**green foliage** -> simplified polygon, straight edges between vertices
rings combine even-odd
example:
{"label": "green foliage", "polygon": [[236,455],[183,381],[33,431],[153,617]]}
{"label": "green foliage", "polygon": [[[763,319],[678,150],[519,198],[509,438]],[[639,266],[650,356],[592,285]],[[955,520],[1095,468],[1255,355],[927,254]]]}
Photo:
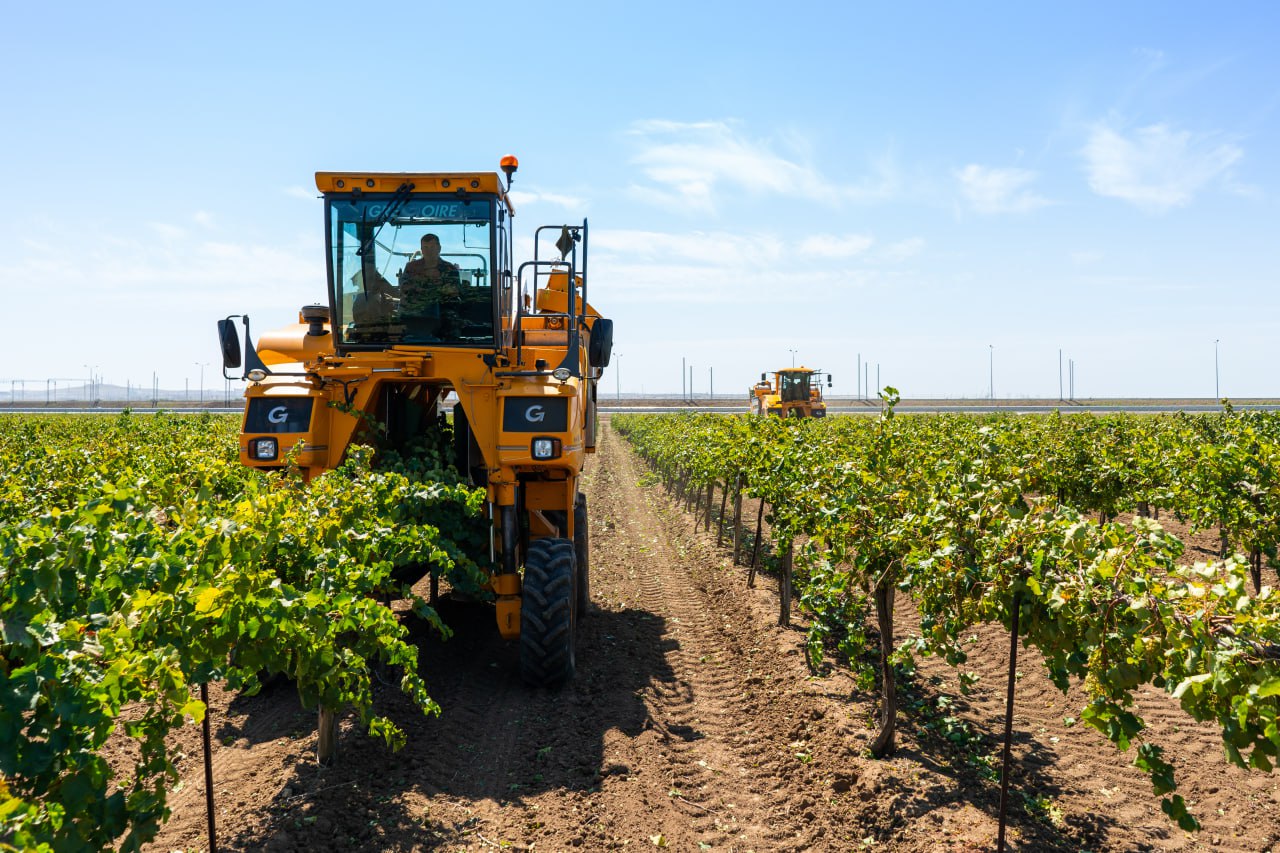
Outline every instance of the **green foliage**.
{"label": "green foliage", "polygon": [[[482,569],[472,560],[484,493],[439,475],[439,465],[403,460],[375,470],[370,452],[356,448],[343,466],[305,485],[295,476],[254,472],[238,463],[235,419],[162,415],[146,418],[17,417],[0,420],[0,732],[0,843],[23,849],[136,849],[152,838],[167,815],[166,791],[178,776],[164,745],[168,732],[206,713],[191,689],[202,682],[223,681],[232,689],[257,690],[260,673],[283,673],[295,681],[305,706],[354,707],[370,734],[398,748],[404,733],[373,710],[371,669],[375,663],[401,667],[401,688],[425,714],[439,713],[417,668],[417,649],[381,597],[407,595],[392,578],[399,567],[422,566],[478,586]],[[131,774],[115,779],[99,752],[107,739],[120,730],[137,742],[140,753]],[[415,600],[414,610],[444,630],[425,601]]]}
{"label": "green foliage", "polygon": [[1041,650],[1050,679],[1065,692],[1073,681],[1083,682],[1089,699],[1076,717],[1100,732],[1124,752],[1136,745],[1134,764],[1148,775],[1166,813],[1185,830],[1198,826],[1176,790],[1175,770],[1158,745],[1144,740],[1144,722],[1134,711],[1134,692],[1146,683],[1165,688],[1194,719],[1218,723],[1229,762],[1269,772],[1280,757],[1280,624],[1273,590],[1265,586],[1250,595],[1248,558],[1239,555],[1208,565],[1181,566],[1182,543],[1146,518],[1125,526],[1108,521],[1141,503],[1171,511],[1199,529],[1221,529],[1229,548],[1274,558],[1280,538],[1280,415],[1232,411],[1211,415],[1030,417],[894,416],[897,390],[885,388],[882,417],[808,421],[705,415],[617,416],[613,422],[666,482],[728,482],[769,503],[777,548],[800,540],[794,577],[811,623],[807,652],[813,667],[832,646],[851,662],[865,687],[893,670],[868,663],[872,590],[891,585],[910,594],[920,615],[920,633],[901,642],[894,660],[908,667],[911,654],[940,654],[956,667],[966,660],[961,638],[974,624],[997,621],[1009,627],[1016,593],[1022,641]]}

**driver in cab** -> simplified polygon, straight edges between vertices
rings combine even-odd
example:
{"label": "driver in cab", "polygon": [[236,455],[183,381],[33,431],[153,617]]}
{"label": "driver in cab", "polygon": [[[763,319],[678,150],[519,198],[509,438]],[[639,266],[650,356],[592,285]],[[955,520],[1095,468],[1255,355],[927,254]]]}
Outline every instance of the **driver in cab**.
{"label": "driver in cab", "polygon": [[423,234],[420,242],[421,256],[409,262],[400,275],[400,306],[402,314],[422,316],[432,316],[438,310],[443,321],[446,313],[445,306],[458,303],[461,298],[461,285],[459,267],[440,258],[441,246],[438,236],[432,233]]}

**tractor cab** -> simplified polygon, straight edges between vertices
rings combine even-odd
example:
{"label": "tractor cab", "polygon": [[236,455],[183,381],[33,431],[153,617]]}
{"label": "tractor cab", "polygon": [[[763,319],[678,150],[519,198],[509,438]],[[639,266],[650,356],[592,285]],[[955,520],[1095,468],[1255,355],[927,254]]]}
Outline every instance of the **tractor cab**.
{"label": "tractor cab", "polygon": [[[464,192],[452,191],[453,181],[441,177],[438,193],[349,194],[328,196],[326,207],[331,295],[337,348],[348,351],[379,349],[394,345],[494,348],[502,315],[511,316],[508,208],[491,186],[459,187]],[[495,290],[496,270],[506,272],[507,290]],[[334,177],[332,191],[344,179]]]}
{"label": "tractor cab", "polygon": [[[779,372],[780,382],[779,396],[783,403],[807,403],[810,399],[813,373],[802,370],[785,370]],[[815,388],[820,393],[820,385]]]}
{"label": "tractor cab", "polygon": [[[761,373],[761,380],[751,388],[751,410],[753,414],[787,417],[826,417],[826,405],[823,398],[821,378],[825,375],[822,371],[801,367],[781,369],[773,373],[772,382],[766,373]],[[826,375],[828,388],[832,381],[830,376]]]}

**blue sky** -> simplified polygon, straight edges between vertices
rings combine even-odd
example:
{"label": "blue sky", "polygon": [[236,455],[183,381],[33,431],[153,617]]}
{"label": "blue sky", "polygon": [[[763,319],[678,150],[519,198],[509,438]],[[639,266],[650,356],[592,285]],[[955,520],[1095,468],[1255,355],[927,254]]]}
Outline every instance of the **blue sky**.
{"label": "blue sky", "polygon": [[494,170],[503,153],[519,155],[517,235],[528,239],[537,225],[590,218],[593,303],[615,319],[618,362],[602,383],[605,392],[679,392],[682,357],[694,366],[695,392],[742,393],[760,372],[797,362],[831,371],[837,394],[854,393],[857,355],[908,396],[987,396],[1021,396],[1058,397],[1058,350],[1075,362],[1076,396],[1212,396],[1216,339],[1223,396],[1280,396],[1280,302],[1275,287],[1280,258],[1280,7],[1273,3],[792,3],[325,4],[231,2],[199,8],[177,4],[6,4],[0,8],[0,161],[7,170],[0,275],[8,305],[0,383],[85,377],[87,364],[111,383],[195,387],[203,363],[208,388],[220,386],[214,320],[248,311],[258,331],[293,321],[299,305],[324,299],[322,211],[312,180],[315,170]]}

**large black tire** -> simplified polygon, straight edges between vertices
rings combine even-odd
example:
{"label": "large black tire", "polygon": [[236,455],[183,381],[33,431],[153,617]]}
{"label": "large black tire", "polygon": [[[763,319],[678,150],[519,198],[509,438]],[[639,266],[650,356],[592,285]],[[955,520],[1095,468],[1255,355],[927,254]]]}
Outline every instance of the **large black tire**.
{"label": "large black tire", "polygon": [[577,576],[576,595],[576,616],[579,621],[586,616],[590,601],[590,580],[589,576],[590,552],[587,501],[585,494],[579,493],[574,508],[574,544]]}
{"label": "large black tire", "polygon": [[522,591],[520,649],[520,666],[522,679],[531,686],[546,687],[557,686],[572,679],[575,667],[574,648],[575,616],[575,566],[574,543],[568,539],[544,538],[531,541],[526,555]]}

